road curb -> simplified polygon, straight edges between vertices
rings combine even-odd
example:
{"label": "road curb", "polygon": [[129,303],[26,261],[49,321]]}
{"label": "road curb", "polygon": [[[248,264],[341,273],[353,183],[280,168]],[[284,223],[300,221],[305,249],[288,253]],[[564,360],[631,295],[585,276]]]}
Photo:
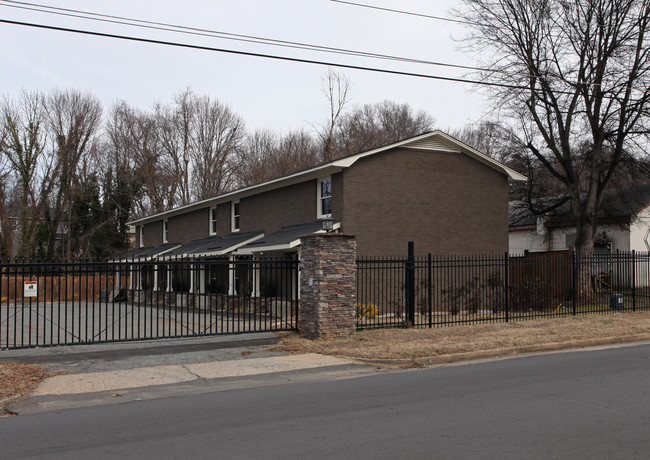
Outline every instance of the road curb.
{"label": "road curb", "polygon": [[491,358],[505,357],[538,352],[548,352],[598,346],[650,341],[650,334],[635,334],[637,335],[576,340],[576,341],[523,346],[519,347],[512,347],[489,350],[447,354],[427,357],[387,359],[368,359],[350,356],[345,357],[365,364],[384,365],[392,365],[396,366],[405,365],[425,365],[448,364],[459,362]]}

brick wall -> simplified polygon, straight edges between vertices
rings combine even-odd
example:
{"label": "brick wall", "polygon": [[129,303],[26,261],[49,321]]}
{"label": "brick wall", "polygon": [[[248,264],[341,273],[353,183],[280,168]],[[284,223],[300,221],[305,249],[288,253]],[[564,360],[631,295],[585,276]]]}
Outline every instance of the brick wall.
{"label": "brick wall", "polygon": [[[309,180],[302,183],[240,199],[240,231],[245,232],[249,231],[264,230],[266,234],[272,233],[284,226],[316,221],[317,192],[316,180]],[[210,205],[203,208],[187,212],[168,218],[168,243],[185,243],[210,236]],[[232,214],[232,201],[217,205],[217,235],[221,236],[231,234]],[[145,246],[157,246],[162,244],[162,219],[145,225]]]}
{"label": "brick wall", "polygon": [[264,230],[267,235],[276,231],[285,226],[316,221],[317,189],[316,180],[310,180],[298,184],[244,198],[240,202],[240,228],[242,232],[260,230]]}
{"label": "brick wall", "polygon": [[343,172],[345,195],[342,232],[358,235],[358,254],[364,256],[401,255],[405,253],[408,241],[414,241],[417,253],[452,254],[485,253],[501,253],[508,250],[508,183],[505,175],[461,153],[420,151],[405,149],[397,149],[362,159]]}
{"label": "brick wall", "polygon": [[299,329],[301,336],[310,338],[346,336],[356,331],[356,241],[354,236],[332,233],[311,235],[301,237],[301,263]]}
{"label": "brick wall", "polygon": [[[163,228],[162,224],[162,220],[153,222],[144,225],[144,246],[158,246],[162,244],[162,232]],[[140,242],[138,240],[138,248]]]}
{"label": "brick wall", "polygon": [[[230,201],[225,203],[222,203],[217,206],[217,235],[226,235],[231,233],[232,215],[231,205]],[[209,236],[207,233],[205,237]]]}
{"label": "brick wall", "polygon": [[209,209],[208,207],[168,218],[168,242],[173,243],[185,243],[209,236]]}

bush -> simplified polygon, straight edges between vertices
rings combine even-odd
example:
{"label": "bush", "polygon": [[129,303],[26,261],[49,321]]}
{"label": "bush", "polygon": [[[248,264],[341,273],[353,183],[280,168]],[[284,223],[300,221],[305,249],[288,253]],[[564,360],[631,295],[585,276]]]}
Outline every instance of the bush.
{"label": "bush", "polygon": [[553,283],[548,280],[543,280],[539,278],[531,278],[510,286],[510,309],[514,312],[537,311],[543,311],[555,308],[554,287]]}
{"label": "bush", "polygon": [[443,303],[447,305],[448,310],[451,315],[456,315],[462,312],[476,314],[480,311],[490,311],[497,314],[503,308],[504,298],[503,282],[498,272],[493,272],[485,279],[477,277],[460,284],[457,286],[442,290],[443,299]]}
{"label": "bush", "polygon": [[374,319],[378,315],[379,309],[376,304],[370,303],[356,303],[356,310],[357,318]]}

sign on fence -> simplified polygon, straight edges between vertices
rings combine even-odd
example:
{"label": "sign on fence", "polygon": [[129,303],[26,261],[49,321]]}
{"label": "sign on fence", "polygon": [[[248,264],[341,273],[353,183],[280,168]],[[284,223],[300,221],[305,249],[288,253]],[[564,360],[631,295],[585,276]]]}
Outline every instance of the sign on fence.
{"label": "sign on fence", "polygon": [[24,297],[37,297],[38,291],[37,286],[37,282],[33,281],[29,281],[29,282],[25,281],[27,282],[24,282]]}

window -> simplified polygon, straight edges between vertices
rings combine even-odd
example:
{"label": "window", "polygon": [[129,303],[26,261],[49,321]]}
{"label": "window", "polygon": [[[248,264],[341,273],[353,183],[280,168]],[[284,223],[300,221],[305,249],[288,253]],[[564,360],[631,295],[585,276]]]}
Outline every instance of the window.
{"label": "window", "polygon": [[168,232],[169,228],[168,221],[166,218],[163,222],[163,243],[167,243],[168,241]]}
{"label": "window", "polygon": [[232,205],[232,231],[234,232],[239,231],[240,225],[240,206],[239,208],[240,203],[238,202],[233,202]]}
{"label": "window", "polygon": [[216,235],[217,233],[217,207],[216,206],[210,208],[210,223],[209,221],[210,228],[210,232],[209,230],[210,235]]}
{"label": "window", "polygon": [[318,180],[318,217],[322,218],[331,216],[331,202],[332,182],[330,177]]}
{"label": "window", "polygon": [[141,225],[139,228],[139,243],[140,247],[144,247],[144,225]]}

